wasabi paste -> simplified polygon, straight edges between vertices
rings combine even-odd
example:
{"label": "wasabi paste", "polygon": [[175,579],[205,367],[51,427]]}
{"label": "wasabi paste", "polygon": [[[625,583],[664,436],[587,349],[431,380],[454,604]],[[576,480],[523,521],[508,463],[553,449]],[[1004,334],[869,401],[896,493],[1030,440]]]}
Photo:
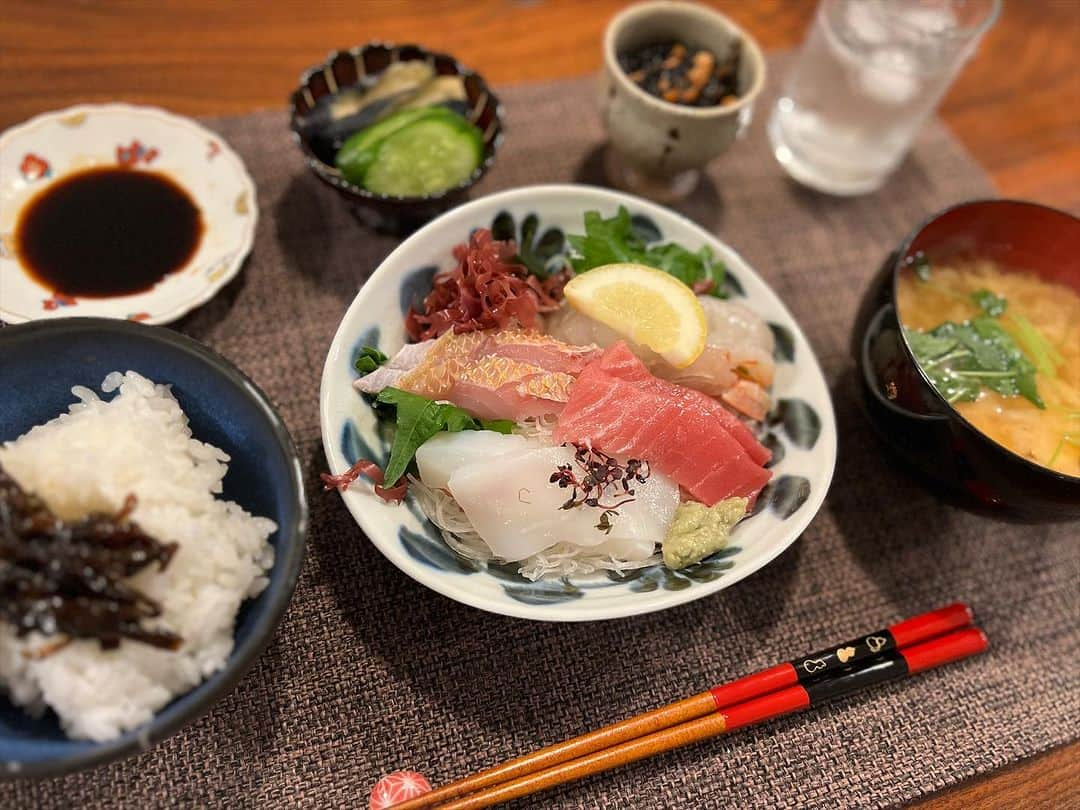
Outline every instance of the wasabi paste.
{"label": "wasabi paste", "polygon": [[694,564],[725,547],[732,530],[745,514],[749,499],[736,497],[723,500],[710,507],[698,502],[689,501],[680,504],[662,545],[664,564],[671,569],[680,569]]}

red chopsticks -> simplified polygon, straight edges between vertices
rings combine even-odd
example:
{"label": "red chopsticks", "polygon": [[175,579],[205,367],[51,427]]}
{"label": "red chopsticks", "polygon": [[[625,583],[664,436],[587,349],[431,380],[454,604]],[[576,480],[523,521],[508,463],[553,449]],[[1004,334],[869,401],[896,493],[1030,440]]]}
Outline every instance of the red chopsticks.
{"label": "red chopsticks", "polygon": [[829,700],[853,694],[871,686],[912,675],[983,652],[988,647],[988,640],[980,629],[969,627],[940,636],[910,647],[893,651],[877,660],[866,660],[852,668],[826,677],[788,687],[729,707],[717,713],[724,718],[723,731],[729,731],[768,720],[790,712],[812,707]]}
{"label": "red chopsticks", "polygon": [[812,654],[764,670],[691,697],[498,765],[393,806],[399,810],[419,810],[436,806],[458,810],[485,807],[633,762],[659,753],[858,692],[879,683],[900,678],[982,652],[988,643],[981,630],[970,627],[973,612],[964,604],[953,604]]}
{"label": "red chopsticks", "polygon": [[964,603],[955,603],[945,607],[922,614],[860,637],[758,672],[710,690],[717,710],[801,682],[819,679],[868,659],[933,638],[953,630],[969,626],[973,620],[972,610]]}

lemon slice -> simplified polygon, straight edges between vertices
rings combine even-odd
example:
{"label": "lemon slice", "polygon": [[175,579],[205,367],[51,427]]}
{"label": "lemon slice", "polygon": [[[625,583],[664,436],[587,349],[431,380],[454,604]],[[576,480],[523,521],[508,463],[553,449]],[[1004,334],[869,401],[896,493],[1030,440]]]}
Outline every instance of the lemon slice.
{"label": "lemon slice", "polygon": [[691,289],[673,276],[643,265],[628,263],[618,263],[595,268],[574,277],[564,288],[565,297],[574,309],[606,325],[635,343],[650,348],[676,368],[685,368],[694,362],[704,350],[707,332],[706,318],[702,307]]}

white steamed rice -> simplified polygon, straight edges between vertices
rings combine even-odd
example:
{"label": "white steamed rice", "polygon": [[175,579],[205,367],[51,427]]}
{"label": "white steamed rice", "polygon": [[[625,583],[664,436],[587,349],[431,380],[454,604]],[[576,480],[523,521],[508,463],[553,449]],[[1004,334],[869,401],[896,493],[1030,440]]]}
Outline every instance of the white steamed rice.
{"label": "white steamed rice", "polygon": [[0,447],[0,463],[23,488],[39,495],[60,516],[72,520],[92,511],[115,513],[130,493],[138,498],[132,519],[154,538],[180,546],[164,573],[154,564],[132,579],[138,588],[163,606],[161,625],[183,637],[182,647],[175,652],[124,639],[117,650],[102,650],[96,640],[79,640],[46,657],[34,661],[22,653],[53,641],[35,634],[19,639],[9,625],[0,621],[0,682],[14,702],[35,713],[49,706],[57,712],[69,737],[105,741],[150,720],[155,712],[223,667],[234,646],[234,623],[240,604],[264,589],[274,556],[267,537],[277,528],[270,519],[251,516],[236,504],[219,498],[229,456],[223,451],[193,438],[186,417],[168,388],[131,372],[110,374],[101,385],[104,393],[119,392],[108,402],[80,385],[71,390],[81,400],[57,418]]}

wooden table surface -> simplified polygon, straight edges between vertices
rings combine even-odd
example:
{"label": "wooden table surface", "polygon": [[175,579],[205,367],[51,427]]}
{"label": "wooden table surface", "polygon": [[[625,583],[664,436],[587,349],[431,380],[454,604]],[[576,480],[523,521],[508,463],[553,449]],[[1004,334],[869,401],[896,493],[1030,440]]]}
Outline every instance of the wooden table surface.
{"label": "wooden table surface", "polygon": [[[374,39],[419,43],[452,53],[496,84],[584,75],[599,70],[601,33],[609,17],[626,3],[617,0],[501,2],[494,0],[428,0],[325,3],[282,0],[222,3],[215,0],[89,3],[48,0],[4,0],[0,24],[0,130],[34,114],[80,102],[118,100],[159,105],[184,114],[218,114],[281,106],[303,69],[321,60],[328,51]],[[1007,0],[1003,13],[945,99],[939,113],[997,184],[1001,194],[1080,211],[1080,80],[1074,51],[1080,40],[1080,0]],[[929,810],[964,810],[971,808],[1059,808],[1080,806],[1080,743],[1065,747],[937,795],[918,805]],[[715,3],[753,35],[766,50],[798,45],[815,9],[813,0],[729,0]]]}

